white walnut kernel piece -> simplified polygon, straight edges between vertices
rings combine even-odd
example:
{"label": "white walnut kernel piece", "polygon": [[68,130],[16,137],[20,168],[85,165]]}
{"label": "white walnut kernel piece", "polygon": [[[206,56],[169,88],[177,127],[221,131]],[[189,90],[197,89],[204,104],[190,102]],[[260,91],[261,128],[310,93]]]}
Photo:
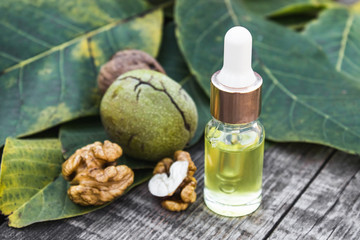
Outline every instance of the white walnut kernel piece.
{"label": "white walnut kernel piece", "polygon": [[170,167],[169,173],[169,177],[166,173],[155,174],[150,180],[148,185],[150,193],[155,196],[160,197],[171,196],[176,190],[187,176],[188,169],[188,165],[189,165],[187,161],[178,161],[173,163]]}
{"label": "white walnut kernel piece", "polygon": [[149,182],[148,187],[151,194],[155,196],[166,198],[161,202],[162,207],[170,211],[181,211],[187,209],[190,203],[196,202],[196,193],[195,191],[197,183],[196,179],[193,176],[196,170],[196,166],[191,159],[190,154],[184,151],[176,151],[174,155],[174,161],[169,158],[165,158],[158,163],[153,171],[154,175]]}

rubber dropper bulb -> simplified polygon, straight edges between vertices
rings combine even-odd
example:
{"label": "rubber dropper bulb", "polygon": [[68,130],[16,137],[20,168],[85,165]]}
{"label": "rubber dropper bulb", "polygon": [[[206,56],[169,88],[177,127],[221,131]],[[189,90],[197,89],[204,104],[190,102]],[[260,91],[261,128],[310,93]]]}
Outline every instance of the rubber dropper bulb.
{"label": "rubber dropper bulb", "polygon": [[218,75],[217,76],[217,80],[223,85],[233,88],[242,88],[251,86],[256,81],[256,77],[253,70],[251,66],[252,56],[252,37],[250,33],[246,28],[240,26],[236,26],[227,31],[224,40],[224,55],[223,66]]}

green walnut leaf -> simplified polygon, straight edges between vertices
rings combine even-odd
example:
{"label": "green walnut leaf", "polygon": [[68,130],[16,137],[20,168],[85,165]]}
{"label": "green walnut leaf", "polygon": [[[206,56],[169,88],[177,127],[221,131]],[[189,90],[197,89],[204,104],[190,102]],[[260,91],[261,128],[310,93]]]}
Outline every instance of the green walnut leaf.
{"label": "green walnut leaf", "polygon": [[198,142],[202,136],[207,122],[211,119],[209,103],[209,99],[201,88],[196,81],[194,77],[190,72],[182,55],[176,41],[175,34],[175,24],[172,22],[166,25],[164,30],[162,44],[159,54],[158,59],[161,64],[164,68],[168,76],[181,84],[183,88],[187,91],[194,101],[196,105],[198,114],[198,125],[194,136],[188,145],[191,146]]}
{"label": "green walnut leaf", "polygon": [[345,7],[343,8],[335,8],[326,10],[321,13],[318,19],[307,26],[304,32],[305,36],[306,36],[313,40],[321,47],[328,57],[330,61],[335,67],[338,72],[341,72],[359,81],[360,71],[360,14]]}
{"label": "green walnut leaf", "polygon": [[[9,221],[9,226],[19,228],[38,222],[72,217],[85,214],[101,208],[107,205],[95,207],[85,207],[74,204],[66,194],[70,184],[61,177],[61,165],[63,161],[63,157],[61,151],[60,141],[56,139],[30,140],[19,140],[11,138],[7,138],[4,150],[1,164],[0,187],[0,209],[3,214],[8,215]],[[127,190],[127,191],[141,183],[148,180],[152,175],[152,171],[144,169],[142,170],[134,170],[135,176],[134,183]]]}
{"label": "green walnut leaf", "polygon": [[59,172],[61,172],[61,165],[64,161],[62,155],[60,142],[56,139],[28,140],[19,140],[8,138],[6,144],[1,164],[0,185],[0,209],[2,213],[6,215],[10,214],[30,199],[34,195],[59,176]]}
{"label": "green walnut leaf", "polygon": [[[221,68],[223,49],[223,37],[227,30],[235,25],[242,25],[249,29],[253,36],[254,56],[253,68],[264,78],[263,93],[263,105],[261,118],[264,123],[268,139],[279,141],[302,141],[322,144],[330,146],[352,153],[360,153],[360,112],[356,110],[360,108],[360,85],[352,79],[336,71],[323,52],[314,43],[304,36],[273,23],[262,19],[244,10],[243,5],[238,1],[227,0],[221,1],[212,1],[198,0],[195,5],[191,0],[183,0],[176,3],[175,16],[180,47],[193,73],[202,87],[209,94],[210,77],[212,73]],[[201,11],[206,7],[207,11]]]}
{"label": "green walnut leaf", "polygon": [[[59,132],[63,155],[65,159],[69,158],[76,150],[82,147],[95,142],[96,141],[102,142],[110,139],[106,132],[102,124],[99,116],[92,116],[94,117],[89,117],[78,119],[62,125]],[[122,164],[126,165],[132,169],[154,169],[155,163],[150,162],[132,158],[128,156],[124,155],[118,160],[118,164]]]}
{"label": "green walnut leaf", "polygon": [[98,141],[102,142],[109,139],[109,138],[100,120],[99,116],[89,117],[83,118],[66,123],[61,126],[59,132],[59,138],[61,142],[63,155],[66,160],[68,158],[78,149],[94,142]]}
{"label": "green walnut leaf", "polygon": [[272,1],[266,0],[242,0],[243,6],[247,9],[257,14],[268,16],[275,16],[295,14],[304,13],[309,14],[317,11],[329,5],[333,0],[290,0],[292,1],[284,0],[270,0]]}
{"label": "green walnut leaf", "polygon": [[97,113],[100,96],[97,89],[96,79],[99,67],[109,59],[116,51],[127,48],[134,48],[143,50],[155,56],[160,46],[162,22],[162,11],[158,9],[151,9],[148,3],[143,0],[121,1],[109,0],[105,1],[91,0],[68,1],[64,0],[40,1],[15,0],[13,1],[1,1],[0,6],[0,31],[2,35],[0,39],[0,111],[0,147],[4,144],[5,138],[9,136],[24,136],[35,133],[66,121],[82,116],[93,115]]}

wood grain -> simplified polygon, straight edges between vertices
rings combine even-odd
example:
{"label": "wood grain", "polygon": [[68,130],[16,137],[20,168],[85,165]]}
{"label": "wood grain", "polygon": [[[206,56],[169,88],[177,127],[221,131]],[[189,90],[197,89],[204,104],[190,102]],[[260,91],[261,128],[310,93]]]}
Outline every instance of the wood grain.
{"label": "wood grain", "polygon": [[360,157],[338,152],[332,158],[310,186],[273,233],[270,238],[277,239],[360,239],[360,159]]}
{"label": "wood grain", "polygon": [[106,208],[80,217],[52,222],[38,223],[23,229],[11,229],[5,223],[0,226],[0,239],[26,239],[71,239],[75,237],[79,239],[197,239],[233,239],[241,237],[241,239],[261,239],[272,231],[274,227],[286,214],[322,168],[333,151],[329,148],[307,144],[281,144],[271,148],[265,153],[263,195],[263,203],[259,210],[250,216],[241,218],[227,218],[216,215],[206,208],[202,199],[203,177],[203,144],[199,143],[194,147],[190,151],[198,169],[195,176],[199,181],[197,192],[198,200],[183,213],[172,213],[161,208],[159,200],[150,195],[145,184],[135,189]]}

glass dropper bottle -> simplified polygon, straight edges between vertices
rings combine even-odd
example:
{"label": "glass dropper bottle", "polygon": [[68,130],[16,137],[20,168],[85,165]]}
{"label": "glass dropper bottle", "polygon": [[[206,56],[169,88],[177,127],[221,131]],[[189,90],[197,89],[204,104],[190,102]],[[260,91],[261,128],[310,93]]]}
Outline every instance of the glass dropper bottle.
{"label": "glass dropper bottle", "polygon": [[216,213],[225,216],[243,216],[254,212],[261,203],[264,144],[265,135],[263,126],[258,119],[261,108],[261,96],[262,78],[252,70],[251,64],[252,50],[252,37],[249,31],[243,27],[237,26],[232,28],[226,33],[224,41],[224,62],[221,70],[213,74],[211,81],[211,92],[210,111],[213,117],[205,128],[205,177],[204,199],[207,207]]}

